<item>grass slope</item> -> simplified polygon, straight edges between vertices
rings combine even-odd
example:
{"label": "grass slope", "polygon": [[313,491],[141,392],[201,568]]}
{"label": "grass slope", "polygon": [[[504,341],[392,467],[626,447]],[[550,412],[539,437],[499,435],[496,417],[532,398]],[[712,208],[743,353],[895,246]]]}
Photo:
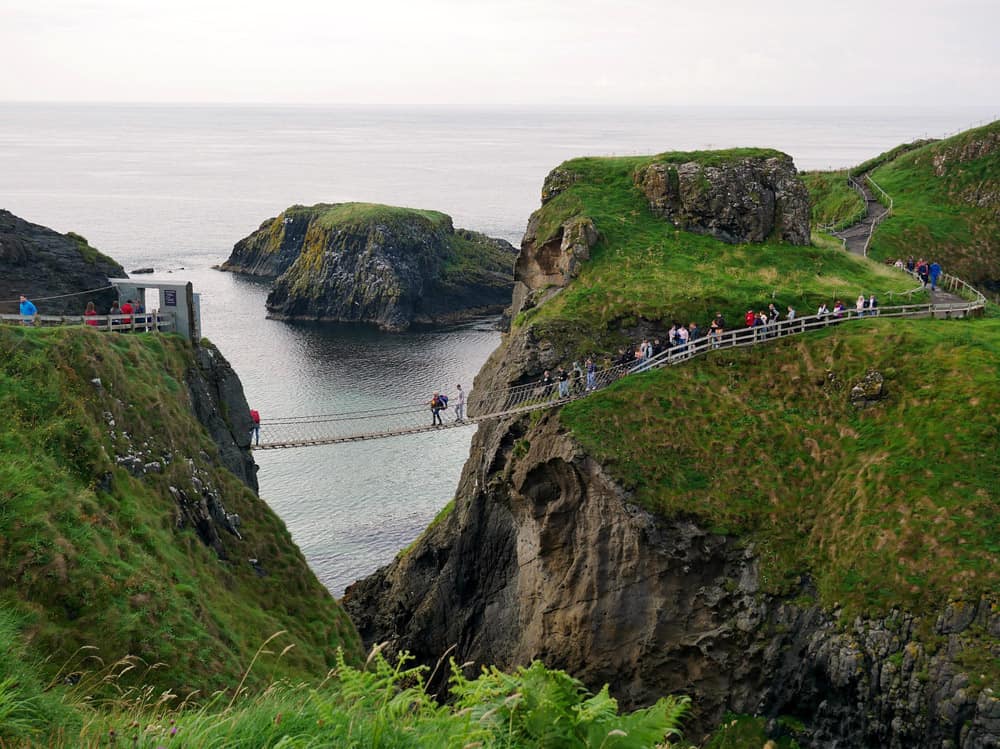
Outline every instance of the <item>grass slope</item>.
{"label": "grass slope", "polygon": [[913,288],[912,281],[893,271],[837,250],[775,243],[730,245],[710,237],[681,231],[651,213],[645,197],[632,181],[635,171],[655,161],[681,162],[701,158],[712,164],[753,155],[767,155],[774,152],[742,149],[736,151],[616,158],[581,158],[566,162],[558,168],[577,179],[540,209],[537,245],[557,235],[561,223],[577,215],[591,217],[601,236],[576,281],[551,300],[519,316],[514,325],[533,325],[538,337],[560,342],[569,357],[610,350],[628,341],[622,330],[640,319],[669,325],[672,320],[705,324],[720,310],[734,326],[750,306],[759,310],[773,300],[783,309],[790,304],[802,313],[815,311],[820,302],[855,299],[859,293],[876,293],[886,305],[889,293]]}
{"label": "grass slope", "polygon": [[[277,630],[288,630],[296,647],[280,661],[266,657],[254,678],[314,673],[332,665],[336,647],[343,646],[351,659],[360,657],[360,643],[350,621],[309,570],[280,519],[229,472],[214,464],[215,446],[190,411],[185,375],[193,360],[187,345],[176,337],[103,335],[87,329],[26,329],[0,327],[0,513],[0,609],[18,616],[34,654],[51,658],[49,672],[83,646],[96,646],[105,664],[129,653],[156,667],[140,679],[177,690],[196,688],[206,692],[236,684],[247,657],[265,639]],[[177,486],[195,496],[188,457],[223,498],[227,509],[241,515],[243,540],[225,537],[230,560],[221,562],[190,528],[178,529],[178,508],[166,487]],[[175,459],[160,472],[137,479],[115,464],[114,456],[146,442],[154,455],[170,452]],[[267,575],[259,577],[247,559],[258,558]],[[99,662],[90,659],[79,667],[91,669]],[[99,377],[104,387],[97,389],[90,381]]]}
{"label": "grass slope", "polygon": [[[781,593],[795,590],[803,573],[815,579],[823,605],[841,604],[848,613],[883,612],[896,605],[927,611],[948,598],[974,598],[997,590],[1000,580],[1000,534],[995,521],[1000,508],[1000,439],[993,405],[1000,401],[1000,321],[953,322],[871,320],[742,352],[720,352],[685,365],[629,378],[607,390],[562,408],[562,419],[591,454],[633,493],[636,501],[658,513],[695,515],[719,532],[744,536],[755,544],[763,561],[762,578],[767,591]],[[849,402],[849,390],[872,367],[885,374],[888,398],[873,408],[857,411]]]}
{"label": "grass slope", "polygon": [[811,222],[814,227],[831,226],[836,231],[857,222],[866,215],[866,204],[859,194],[847,184],[848,172],[844,170],[832,172],[802,172],[801,177],[809,192],[811,201]]}
{"label": "grass slope", "polygon": [[1000,121],[902,153],[875,169],[872,176],[894,199],[894,216],[877,228],[870,253],[881,260],[921,256],[936,259],[949,271],[973,283],[988,284],[1000,289]]}

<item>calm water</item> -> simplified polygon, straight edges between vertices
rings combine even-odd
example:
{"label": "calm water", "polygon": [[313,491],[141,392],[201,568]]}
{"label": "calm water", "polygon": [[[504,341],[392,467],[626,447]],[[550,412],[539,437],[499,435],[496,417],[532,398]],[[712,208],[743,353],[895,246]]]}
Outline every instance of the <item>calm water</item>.
{"label": "calm water", "polygon": [[[848,166],[915,137],[937,136],[996,118],[1000,107],[942,110],[884,109],[665,109],[604,112],[403,112],[251,107],[0,105],[0,207],[60,231],[78,231],[129,269],[145,265],[192,280],[202,296],[203,332],[221,347],[240,375],[250,401],[265,417],[325,412],[399,399],[409,402],[460,382],[467,386],[500,337],[485,324],[400,335],[384,335],[367,328],[325,328],[265,320],[266,286],[209,268],[227,257],[232,244],[290,204],[363,200],[441,210],[453,215],[456,224],[518,242],[548,170],[576,155],[627,154],[742,146],[771,146],[791,153],[800,169]],[[471,436],[470,430],[451,430],[435,435],[259,454],[261,494],[285,521],[316,573],[337,596],[347,584],[385,563],[414,538],[452,496]]]}

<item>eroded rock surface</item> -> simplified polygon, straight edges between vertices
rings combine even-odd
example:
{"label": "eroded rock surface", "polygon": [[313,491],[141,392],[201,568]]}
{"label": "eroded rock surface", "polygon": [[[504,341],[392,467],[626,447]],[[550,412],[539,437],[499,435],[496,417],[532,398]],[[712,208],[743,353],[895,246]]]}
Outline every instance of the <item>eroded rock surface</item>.
{"label": "eroded rock surface", "polygon": [[[89,245],[84,238],[74,234],[61,234],[49,228],[26,221],[5,210],[0,210],[0,300],[9,303],[0,305],[0,313],[18,313],[17,299],[21,293],[37,301],[39,315],[82,315],[88,301],[94,301],[100,311],[106,311],[117,298],[116,291],[106,290],[78,296],[62,296],[78,292],[107,287],[109,278],[123,278],[126,274],[121,266]],[[41,299],[55,296],[64,297],[59,299]]]}
{"label": "eroded rock surface", "polygon": [[808,191],[799,178],[790,156],[750,157],[719,166],[705,165],[694,161],[683,163],[654,163],[636,173],[636,183],[646,196],[652,211],[685,230],[710,235],[730,243],[762,242],[772,237],[797,245],[808,245],[810,212]]}

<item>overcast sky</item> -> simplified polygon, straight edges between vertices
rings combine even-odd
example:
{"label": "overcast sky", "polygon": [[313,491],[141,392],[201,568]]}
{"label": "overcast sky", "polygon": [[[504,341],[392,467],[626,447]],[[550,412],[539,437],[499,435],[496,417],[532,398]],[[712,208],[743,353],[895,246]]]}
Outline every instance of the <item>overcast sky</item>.
{"label": "overcast sky", "polygon": [[0,101],[253,102],[394,106],[784,104],[992,105],[1000,101],[1000,0],[825,0],[529,0],[168,0],[0,0]]}

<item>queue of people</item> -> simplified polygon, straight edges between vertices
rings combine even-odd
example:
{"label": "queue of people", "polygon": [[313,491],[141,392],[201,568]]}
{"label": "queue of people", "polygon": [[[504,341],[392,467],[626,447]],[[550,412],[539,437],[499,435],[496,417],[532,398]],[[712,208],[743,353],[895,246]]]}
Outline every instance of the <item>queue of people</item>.
{"label": "queue of people", "polygon": [[926,260],[922,258],[914,260],[913,256],[909,256],[905,264],[901,258],[896,260],[893,264],[896,268],[903,270],[919,278],[924,288],[928,287],[933,291],[937,291],[938,281],[943,271],[941,266],[938,262]]}
{"label": "queue of people", "polygon": [[[133,329],[145,332],[153,320],[152,316],[147,316],[145,308],[141,302],[133,299],[128,299],[121,305],[116,301],[112,305],[107,314],[111,328],[115,330]],[[19,314],[21,318],[21,324],[25,326],[34,326],[38,319],[39,312],[37,307],[26,295],[21,294],[19,301]],[[91,327],[99,327],[101,323],[94,301],[88,301],[83,312],[84,324]],[[133,327],[133,317],[135,324]]]}

